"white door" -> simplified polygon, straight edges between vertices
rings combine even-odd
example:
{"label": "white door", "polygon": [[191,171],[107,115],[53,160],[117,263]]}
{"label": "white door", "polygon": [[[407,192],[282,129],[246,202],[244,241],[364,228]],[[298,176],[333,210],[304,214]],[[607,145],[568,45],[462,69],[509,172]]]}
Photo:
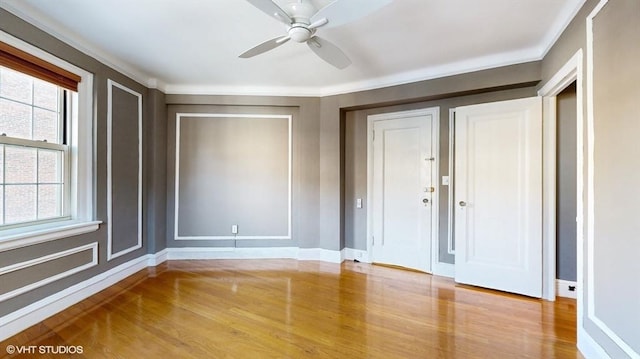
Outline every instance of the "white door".
{"label": "white door", "polygon": [[455,124],[455,200],[455,278],[456,282],[538,297],[542,295],[542,129],[541,98],[537,97],[456,108]]}
{"label": "white door", "polygon": [[371,199],[372,240],[371,253],[373,262],[396,265],[431,273],[431,244],[433,221],[434,176],[435,160],[434,146],[432,139],[434,125],[437,109],[420,113],[412,112],[400,114],[371,116],[373,133],[372,152],[372,184]]}

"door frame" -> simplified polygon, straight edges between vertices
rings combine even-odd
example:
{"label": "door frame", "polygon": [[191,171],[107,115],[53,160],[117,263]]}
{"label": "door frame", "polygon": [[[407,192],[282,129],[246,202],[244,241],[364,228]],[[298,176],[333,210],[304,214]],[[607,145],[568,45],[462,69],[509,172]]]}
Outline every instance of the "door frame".
{"label": "door frame", "polygon": [[385,113],[367,116],[367,215],[366,244],[367,258],[372,262],[373,211],[369,203],[372,203],[373,193],[373,137],[374,123],[377,121],[399,119],[409,117],[432,115],[431,144],[432,144],[434,161],[431,173],[431,180],[435,190],[432,195],[431,228],[430,244],[431,248],[431,255],[430,262],[431,273],[436,274],[434,270],[439,262],[439,242],[438,238],[439,228],[439,172],[440,159],[439,154],[439,135],[440,107],[432,107],[422,109]]}
{"label": "door frame", "polygon": [[583,265],[584,261],[583,252],[584,235],[583,226],[584,220],[583,215],[584,205],[583,196],[584,142],[583,134],[584,130],[583,107],[584,100],[583,85],[583,50],[579,49],[551,79],[539,89],[538,95],[543,97],[543,240],[543,299],[555,302],[556,296],[556,193],[556,162],[557,150],[556,135],[557,129],[556,96],[574,81],[576,82],[576,94],[577,110],[576,114],[577,158],[576,166],[577,176],[577,216],[576,220],[577,260],[577,295],[578,327],[580,327],[583,292]]}

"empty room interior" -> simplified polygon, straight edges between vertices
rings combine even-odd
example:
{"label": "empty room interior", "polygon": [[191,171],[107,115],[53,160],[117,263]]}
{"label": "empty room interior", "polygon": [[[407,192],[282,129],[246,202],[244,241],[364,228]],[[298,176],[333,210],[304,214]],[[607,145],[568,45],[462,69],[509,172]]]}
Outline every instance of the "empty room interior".
{"label": "empty room interior", "polygon": [[165,0],[0,0],[0,357],[134,358],[167,356],[183,358],[640,358],[640,223],[636,203],[640,203],[640,2],[636,0]]}

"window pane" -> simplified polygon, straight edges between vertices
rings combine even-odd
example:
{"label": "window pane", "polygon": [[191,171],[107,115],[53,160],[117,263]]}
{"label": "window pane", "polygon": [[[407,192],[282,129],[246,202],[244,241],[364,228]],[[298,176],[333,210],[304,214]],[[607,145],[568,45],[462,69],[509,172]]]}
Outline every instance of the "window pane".
{"label": "window pane", "polygon": [[0,72],[0,96],[6,98],[31,104],[32,102],[32,91],[33,77],[6,68],[2,68]]}
{"label": "window pane", "polygon": [[34,114],[33,112],[34,120],[34,129],[33,140],[45,140],[50,143],[60,143],[59,139],[58,124],[58,114],[54,112],[37,108],[34,108]]}
{"label": "window pane", "polygon": [[5,185],[5,224],[16,223],[36,220],[36,197],[37,185]]}
{"label": "window pane", "polygon": [[4,99],[0,99],[0,134],[4,132],[7,136],[28,139],[32,139],[31,124],[31,106]]}
{"label": "window pane", "polygon": [[44,219],[58,217],[62,215],[62,185],[38,185],[38,219]]}
{"label": "window pane", "polygon": [[34,79],[34,93],[33,97],[34,105],[40,107],[51,110],[57,113],[58,109],[58,96],[59,92],[57,86],[47,82],[36,79]]}
{"label": "window pane", "polygon": [[[0,184],[3,184],[4,182],[4,145],[0,145]],[[1,205],[1,198],[3,197],[0,197],[0,207]]]}
{"label": "window pane", "polygon": [[35,183],[37,178],[36,177],[37,149],[33,148],[29,148],[12,146],[5,146],[5,183]]}
{"label": "window pane", "polygon": [[60,151],[38,149],[38,183],[62,183],[62,152]]}
{"label": "window pane", "polygon": [[4,205],[3,207],[2,202],[4,199],[4,186],[2,185],[0,185],[0,225],[4,224]]}

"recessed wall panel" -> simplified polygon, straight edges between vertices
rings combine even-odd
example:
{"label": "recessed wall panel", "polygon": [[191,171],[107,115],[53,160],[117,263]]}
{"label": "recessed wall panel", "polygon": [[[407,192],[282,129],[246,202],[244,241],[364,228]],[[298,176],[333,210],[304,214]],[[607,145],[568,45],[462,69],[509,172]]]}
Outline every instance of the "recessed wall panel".
{"label": "recessed wall panel", "polygon": [[142,114],[142,95],[113,81],[109,81],[108,116],[108,209],[109,220],[108,258],[112,259],[142,247],[141,217],[142,205],[142,138],[141,134]]}
{"label": "recessed wall panel", "polygon": [[637,205],[640,201],[640,145],[638,139],[640,127],[640,68],[637,64],[640,59],[640,25],[640,2],[633,0],[608,1],[593,21],[593,139],[589,147],[593,149],[592,206],[593,228],[589,236],[590,246],[588,255],[589,277],[588,292],[589,318],[632,358],[640,352],[640,288],[638,277],[640,270],[640,242],[637,237],[640,232]]}
{"label": "recessed wall panel", "polygon": [[[178,114],[177,125],[177,184],[176,239],[213,239],[290,238],[291,194],[291,116],[256,115]],[[232,226],[237,226],[237,233],[233,233]]]}

